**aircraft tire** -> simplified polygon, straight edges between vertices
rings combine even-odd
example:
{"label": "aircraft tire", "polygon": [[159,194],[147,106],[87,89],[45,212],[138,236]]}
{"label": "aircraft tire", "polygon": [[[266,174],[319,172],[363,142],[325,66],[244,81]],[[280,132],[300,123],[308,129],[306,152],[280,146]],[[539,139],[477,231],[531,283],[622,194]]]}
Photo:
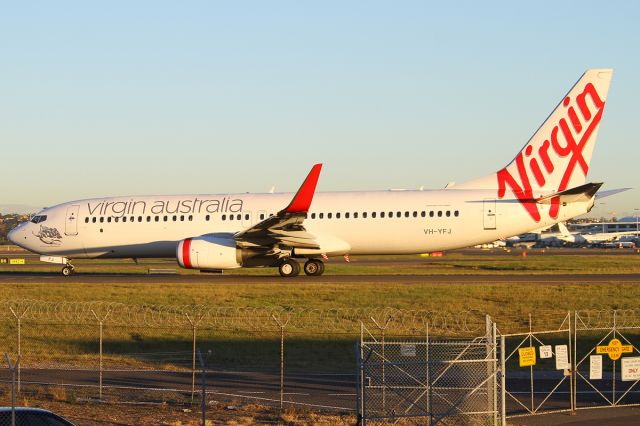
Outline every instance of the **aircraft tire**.
{"label": "aircraft tire", "polygon": [[73,267],[69,265],[65,265],[62,269],[61,272],[63,276],[67,277],[73,275],[74,271]]}
{"label": "aircraft tire", "polygon": [[279,272],[281,276],[286,278],[298,276],[300,272],[300,266],[298,262],[292,259],[287,259],[280,264],[279,268]]}
{"label": "aircraft tire", "polygon": [[309,259],[304,265],[304,271],[306,275],[311,276],[318,276],[322,275],[325,269],[324,263],[317,259]]}

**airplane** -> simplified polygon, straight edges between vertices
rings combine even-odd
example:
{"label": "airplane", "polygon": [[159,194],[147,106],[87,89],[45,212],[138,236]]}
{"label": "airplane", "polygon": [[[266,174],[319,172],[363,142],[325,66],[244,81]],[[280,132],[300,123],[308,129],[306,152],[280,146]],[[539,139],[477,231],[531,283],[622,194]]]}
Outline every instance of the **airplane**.
{"label": "airplane", "polygon": [[342,192],[315,193],[322,165],[315,164],[295,194],[282,193],[112,197],[71,201],[43,210],[11,231],[8,238],[16,244],[41,256],[42,261],[63,265],[62,275],[73,275],[72,259],[85,258],[122,258],[175,257],[180,267],[208,272],[247,267],[277,267],[282,277],[299,276],[301,260],[305,275],[318,276],[324,272],[324,260],[331,257],[382,254],[416,254],[462,248],[490,242],[544,227],[590,212],[596,198],[611,195],[624,189],[598,192],[602,184],[585,181],[588,171],[613,72],[609,69],[589,69],[581,77],[510,163],[496,172],[462,183],[451,183],[441,190]]}
{"label": "airplane", "polygon": [[571,243],[580,244],[597,244],[619,240],[621,238],[619,237],[636,235],[637,231],[604,232],[591,233],[579,232],[570,232],[563,223],[558,223],[561,233],[558,237],[560,240]]}

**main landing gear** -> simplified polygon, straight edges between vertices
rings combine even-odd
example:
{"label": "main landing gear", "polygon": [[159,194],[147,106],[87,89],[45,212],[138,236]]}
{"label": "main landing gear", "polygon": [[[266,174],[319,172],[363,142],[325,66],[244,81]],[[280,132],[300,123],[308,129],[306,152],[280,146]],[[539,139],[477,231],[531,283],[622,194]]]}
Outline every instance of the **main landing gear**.
{"label": "main landing gear", "polygon": [[69,264],[67,264],[62,268],[61,272],[63,276],[67,277],[73,275],[74,271],[74,269],[73,265]]}
{"label": "main landing gear", "polygon": [[[285,260],[280,264],[279,268],[279,272],[282,277],[294,277],[299,275],[300,271],[300,264],[293,259],[290,258]],[[317,259],[309,259],[304,265],[303,269],[305,274],[309,276],[319,276],[323,274],[325,268],[323,262]]]}
{"label": "main landing gear", "polygon": [[306,275],[311,276],[318,276],[322,275],[325,269],[325,266],[323,262],[317,259],[309,259],[304,265],[304,271]]}

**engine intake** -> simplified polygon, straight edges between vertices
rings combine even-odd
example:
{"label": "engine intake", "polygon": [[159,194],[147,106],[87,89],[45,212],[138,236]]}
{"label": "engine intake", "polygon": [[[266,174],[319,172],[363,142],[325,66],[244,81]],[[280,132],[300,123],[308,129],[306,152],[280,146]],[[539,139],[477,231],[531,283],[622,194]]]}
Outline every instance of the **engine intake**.
{"label": "engine intake", "polygon": [[176,255],[178,263],[181,267],[188,269],[232,269],[242,267],[242,252],[237,247],[235,240],[229,236],[207,235],[197,237],[184,239],[178,243]]}

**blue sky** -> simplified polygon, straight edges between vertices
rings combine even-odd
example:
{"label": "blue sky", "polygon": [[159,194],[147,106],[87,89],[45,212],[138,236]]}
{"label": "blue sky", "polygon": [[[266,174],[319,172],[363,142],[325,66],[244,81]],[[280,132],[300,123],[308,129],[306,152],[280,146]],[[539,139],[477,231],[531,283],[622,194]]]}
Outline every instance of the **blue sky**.
{"label": "blue sky", "polygon": [[[586,68],[613,67],[615,72],[588,179],[606,182],[606,188],[639,187],[637,170],[640,150],[635,126],[640,96],[639,72],[640,7],[632,2],[443,2],[159,2],[39,2],[6,3],[0,16],[0,136],[3,159],[0,204],[50,205],[73,199],[109,195],[238,192],[294,191],[314,162],[326,163],[318,190],[354,190],[435,187],[484,175],[507,164]],[[636,190],[607,199],[593,213],[631,214],[640,204]]]}

